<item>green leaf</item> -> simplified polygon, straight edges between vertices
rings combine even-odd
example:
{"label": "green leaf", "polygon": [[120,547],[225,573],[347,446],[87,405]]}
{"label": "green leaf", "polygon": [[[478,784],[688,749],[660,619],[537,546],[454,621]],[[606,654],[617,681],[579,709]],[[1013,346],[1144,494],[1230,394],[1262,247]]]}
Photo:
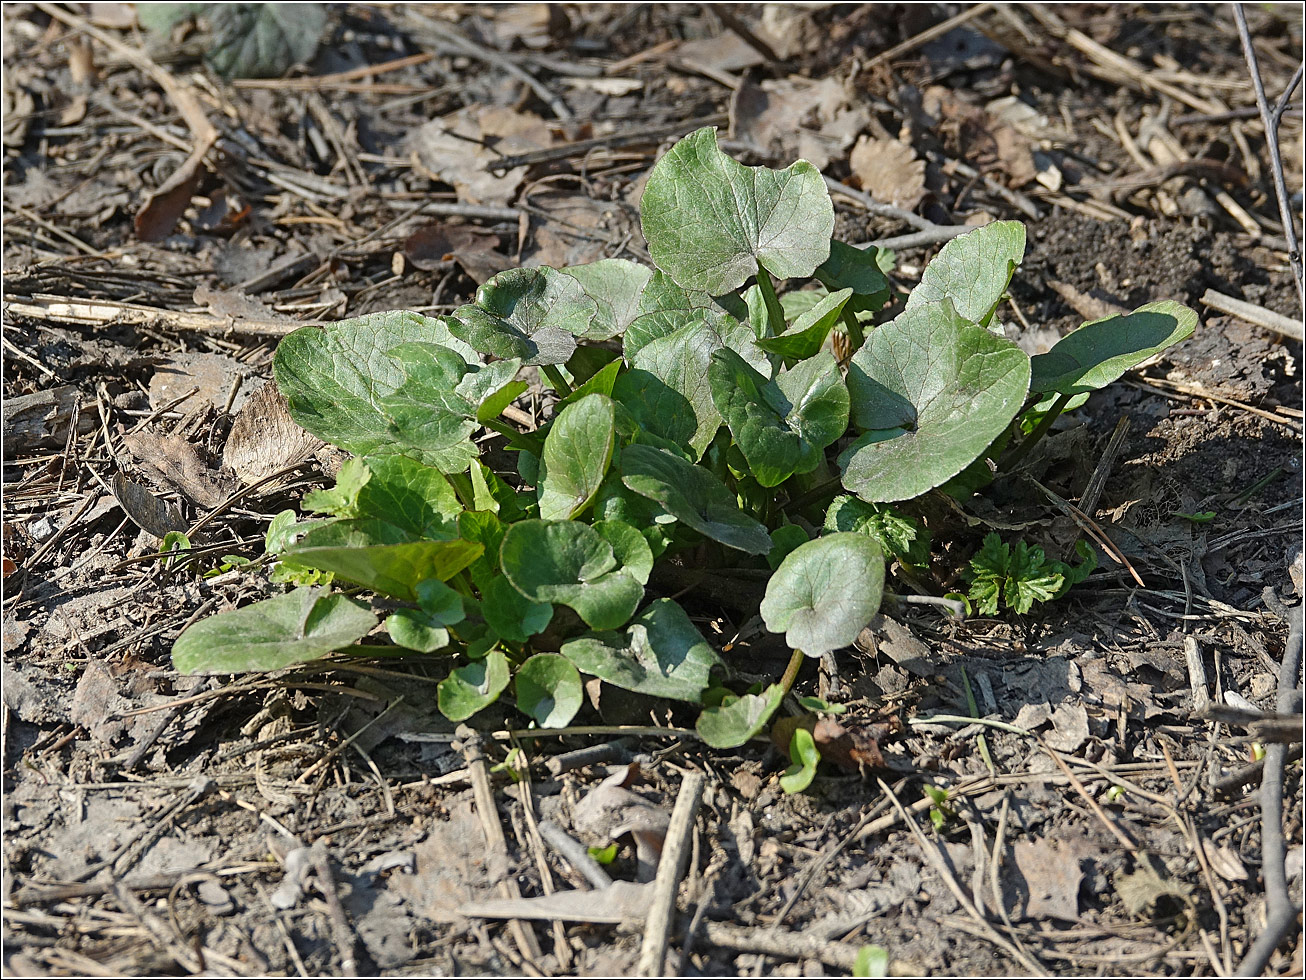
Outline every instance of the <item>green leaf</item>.
{"label": "green leaf", "polygon": [[1082,560],[1077,567],[1057,561],[1049,561],[1040,547],[1028,545],[1024,540],[1017,541],[1014,547],[1005,544],[995,532],[985,536],[981,549],[969,562],[963,576],[971,583],[967,595],[981,615],[995,615],[1000,602],[1020,614],[1027,614],[1036,602],[1045,602],[1064,595],[1070,587],[1086,578],[1096,566],[1096,557],[1091,548],[1082,541],[1076,543],[1076,552]]}
{"label": "green leaf", "polygon": [[376,617],[361,603],[341,595],[327,595],[322,588],[304,588],[204,619],[189,626],[174,642],[172,657],[175,669],[184,674],[269,671],[320,658],[340,648],[354,644],[376,627]]}
{"label": "green leaf", "polygon": [[[614,355],[614,359],[609,362],[591,376],[582,384],[574,388],[572,392],[559,400],[555,406],[555,413],[569,405],[593,394],[599,394],[611,397],[616,379],[624,366],[621,358]],[[584,347],[577,350],[601,350],[603,349]]]}
{"label": "green leaf", "polygon": [[405,609],[397,610],[386,619],[385,626],[392,639],[398,646],[424,653],[429,653],[448,647],[450,639],[448,630],[439,625],[434,618],[419,609]]}
{"label": "green leaf", "polygon": [[507,686],[509,679],[508,660],[502,651],[495,649],[489,651],[485,657],[456,669],[437,685],[437,704],[440,711],[448,720],[455,722],[463,721],[494,702]]}
{"label": "green leaf", "polygon": [[878,612],[884,585],[884,560],[880,549],[874,540],[864,535],[848,533],[836,533],[805,543],[789,554],[770,579],[760,610],[767,629],[774,633],[784,632],[789,646],[813,657],[849,645]]}
{"label": "green leaf", "polygon": [[532,602],[565,604],[575,610],[592,629],[614,629],[625,623],[638,607],[653,561],[647,542],[637,529],[615,522],[602,522],[594,527],[572,521],[525,520],[509,527],[501,547],[501,565],[510,583]]}
{"label": "green leaf", "polygon": [[[376,406],[385,418],[390,450],[409,453],[447,473],[459,473],[466,470],[479,451],[469,438],[479,428],[475,418],[476,406],[457,391],[468,377],[469,365],[452,349],[437,344],[404,343],[386,352],[401,365],[405,375],[404,381],[393,391],[377,399]],[[515,373],[517,364],[508,362]]]}
{"label": "green leaf", "polygon": [[142,28],[153,33],[167,33],[177,24],[185,20],[199,16],[209,5],[200,3],[143,3],[136,8],[137,21]]}
{"label": "green leaf", "polygon": [[595,861],[601,865],[610,865],[615,859],[618,852],[618,844],[614,842],[603,848],[595,847],[588,848],[588,852]]}
{"label": "green leaf", "polygon": [[909,310],[948,298],[961,317],[986,327],[1024,256],[1026,237],[1024,224],[1014,221],[996,221],[951,240],[926,267],[917,286],[909,295],[906,306]]}
{"label": "green leaf", "polygon": [[473,366],[457,385],[455,392],[466,401],[473,410],[476,421],[482,423],[495,419],[517,398],[530,387],[527,382],[514,380],[521,364],[515,359],[497,361],[479,368]]}
{"label": "green leaf", "polygon": [[556,416],[546,439],[537,478],[540,517],[546,520],[569,520],[583,512],[591,503],[608,469],[615,442],[615,408],[612,399],[600,394],[592,394],[567,406]]}
{"label": "green leaf", "polygon": [[778,278],[807,277],[828,258],[834,223],[833,205],[817,168],[802,160],[783,170],[743,166],[720,151],[714,128],[703,128],[679,141],[658,161],[649,176],[640,205],[643,231],[655,264],[682,287],[721,296],[742,286],[762,266]]}
{"label": "green leaf", "polygon": [[767,554],[771,548],[771,542],[765,526],[740,510],[732,493],[706,469],[694,465],[666,451],[648,446],[634,445],[623,449],[620,463],[623,483],[631,490],[655,502],[665,511],[700,534],[750,554]]}
{"label": "green leaf", "polygon": [[785,524],[771,531],[773,546],[767,557],[767,561],[772,570],[776,569],[791,552],[809,540],[809,535],[802,527],[792,524]]}
{"label": "green leaf", "polygon": [[853,976],[861,978],[884,978],[889,976],[889,952],[879,945],[863,945],[859,950],[855,959],[853,969]]}
{"label": "green leaf", "polygon": [[812,288],[789,291],[779,298],[786,322],[791,324],[799,317],[821,302],[828,294],[828,290],[822,285],[818,283]]}
{"label": "green leaf", "polygon": [[463,508],[446,476],[437,468],[424,465],[405,455],[367,457],[363,462],[372,476],[356,493],[353,515],[336,515],[384,520],[418,537],[448,538],[457,534],[451,526],[457,519]]}
{"label": "green leaf", "polygon": [[733,748],[742,745],[760,733],[779,706],[785,696],[785,690],[779,683],[768,686],[760,695],[747,694],[720,706],[705,709],[700,715],[695,727],[699,735],[705,743],[714,748]]}
{"label": "green leaf", "polygon": [[809,787],[816,774],[816,769],[821,757],[816,745],[811,731],[804,727],[799,727],[794,730],[789,747],[790,765],[779,779],[780,785],[786,795],[800,793]]}
{"label": "green leaf", "polygon": [[562,271],[578,280],[597,307],[597,313],[589,330],[583,335],[584,339],[600,341],[621,335],[631,321],[638,315],[641,296],[653,272],[647,267],[625,259],[610,258],[579,266],[566,267]]}
{"label": "green leaf", "polygon": [[699,458],[721,425],[721,416],[714,403],[708,379],[708,368],[714,351],[722,348],[721,338],[698,316],[671,334],[653,340],[638,350],[631,360],[632,369],[621,375],[614,384],[613,397],[622,403],[642,427],[652,433],[691,450],[695,460]]}
{"label": "green leaf", "polygon": [[853,424],[866,432],[839,457],[845,487],[872,502],[911,499],[949,480],[978,458],[1005,429],[1021,407],[1029,387],[1029,357],[1014,344],[959,316],[946,301],[910,308],[889,323],[874,329],[863,347],[853,356],[847,376]]}
{"label": "green leaf", "polygon": [[1146,305],[1128,314],[1112,316],[1087,323],[1063,338],[1046,353],[1034,356],[1031,390],[1036,393],[1056,391],[1065,394],[1078,394],[1102,388],[1145,360],[1191,336],[1197,323],[1197,313],[1173,300]]}
{"label": "green leaf", "polygon": [[813,357],[821,348],[852,294],[851,289],[843,289],[836,292],[830,293],[798,318],[785,332],[777,336],[762,339],[757,342],[761,349],[782,356],[787,364]]}
{"label": "green leaf", "polygon": [[[409,381],[402,361],[388,352],[408,343],[437,344],[474,363],[477,353],[451,336],[444,321],[412,313],[386,312],[333,323],[324,328],[306,327],[295,331],[280,341],[273,362],[278,389],[285,395],[292,418],[307,431],[325,441],[359,455],[405,451],[401,432],[395,432],[391,418],[381,409],[381,402]],[[447,358],[436,360],[445,380],[457,372]],[[427,415],[456,416],[462,413],[446,406],[427,409]],[[457,429],[464,419],[446,423]],[[438,401],[444,393],[426,393]]]}
{"label": "green leaf", "polygon": [[659,599],[651,603],[620,633],[609,631],[585,635],[563,644],[560,652],[581,670],[617,687],[651,696],[697,703],[709,683],[712,668],[721,664],[720,659],[679,605],[670,599]]}
{"label": "green leaf", "polygon": [[873,312],[884,306],[890,295],[890,285],[881,263],[883,259],[882,250],[874,246],[858,248],[837,240],[831,240],[829,257],[815,272],[815,277],[829,290],[851,289],[853,293],[848,305],[852,312]]}
{"label": "green leaf", "polygon": [[849,396],[833,354],[824,351],[801,362],[769,382],[730,350],[719,350],[712,355],[709,377],[712,396],[757,481],[764,487],[776,486],[795,473],[809,473],[824,461],[824,449],[842,436],[848,424]]}
{"label": "green leaf", "polygon": [[579,673],[568,659],[558,654],[542,653],[529,658],[516,671],[514,677],[517,707],[536,722],[541,728],[562,728],[569,723],[583,703],[583,691]]}
{"label": "green leaf", "polygon": [[[204,58],[223,78],[272,78],[281,76],[294,65],[307,62],[313,58],[326,26],[326,7],[318,3],[234,3],[202,5],[213,34]],[[154,5],[142,4],[139,9]]]}
{"label": "green leaf", "polygon": [[[917,559],[914,546],[923,533],[917,521],[901,514],[893,508],[884,504],[870,503],[849,495],[841,495],[832,500],[825,517],[824,526],[827,531],[866,534],[875,540],[885,552],[906,559]],[[920,560],[912,560],[911,564],[922,564]]]}
{"label": "green leaf", "polygon": [[481,587],[481,613],[488,626],[505,640],[514,643],[525,643],[533,636],[544,631],[551,621],[554,613],[553,605],[548,602],[535,602],[525,597],[502,575],[497,575]]}
{"label": "green leaf", "polygon": [[286,552],[287,556],[306,566],[325,571],[374,591],[407,601],[416,601],[418,584],[428,579],[447,580],[472,563],[483,552],[480,543],[462,540],[407,540],[408,536],[394,525],[375,520],[361,519],[334,522],[312,530]]}
{"label": "green leaf", "polygon": [[505,271],[488,280],[478,289],[474,305],[466,305],[453,312],[449,330],[482,353],[501,358],[520,358],[526,365],[552,365],[565,363],[576,349],[576,338],[589,332],[599,309],[576,278],[553,269],[540,267]]}

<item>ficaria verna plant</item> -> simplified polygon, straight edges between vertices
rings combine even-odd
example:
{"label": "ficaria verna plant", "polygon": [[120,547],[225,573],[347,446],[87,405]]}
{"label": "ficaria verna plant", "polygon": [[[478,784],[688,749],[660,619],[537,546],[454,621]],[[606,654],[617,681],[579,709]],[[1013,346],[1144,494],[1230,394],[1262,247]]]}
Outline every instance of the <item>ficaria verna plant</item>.
{"label": "ficaria verna plant", "polygon": [[[509,692],[517,709],[541,727],[565,727],[582,705],[582,675],[646,696],[702,705],[696,730],[713,747],[739,746],[767,726],[803,661],[849,645],[880,609],[887,556],[908,569],[926,564],[928,532],[903,504],[932,491],[968,496],[1042,437],[1056,417],[1134,366],[1192,334],[1197,316],[1176,302],[1160,302],[1084,325],[1032,359],[1005,335],[996,313],[1026,247],[1021,223],[996,221],[947,243],[903,302],[890,286],[891,253],[832,240],[835,213],[822,176],[804,160],[782,170],[742,165],[719,150],[714,129],[701,129],[672,146],[652,170],[641,203],[642,227],[655,268],[616,258],[564,269],[522,268],[500,273],[479,288],[474,302],[440,318],[391,311],[293,332],[275,352],[274,375],[295,420],[310,433],[352,454],[332,487],[303,499],[304,520],[287,510],[275,518],[266,537],[275,581],[295,584],[293,591],[197,622],[178,637],[172,657],[181,672],[269,671],[334,654],[419,654],[448,673],[438,687],[438,708],[454,722],[468,718]],[[766,688],[731,689],[731,668],[676,601],[648,593],[658,565],[768,575],[761,620],[795,652],[782,680]],[[994,613],[999,593],[1020,612],[1068,587],[1070,566],[1046,567],[1019,546],[1015,562],[995,538],[974,578],[980,610]],[[550,419],[533,431],[519,431],[501,418],[535,373],[557,397]],[[484,428],[501,434],[516,459],[516,473],[491,470],[473,438]],[[845,365],[830,351],[832,333],[851,354]],[[1024,564],[1037,571],[1037,583],[1021,585]],[[388,609],[380,637],[375,607]]]}

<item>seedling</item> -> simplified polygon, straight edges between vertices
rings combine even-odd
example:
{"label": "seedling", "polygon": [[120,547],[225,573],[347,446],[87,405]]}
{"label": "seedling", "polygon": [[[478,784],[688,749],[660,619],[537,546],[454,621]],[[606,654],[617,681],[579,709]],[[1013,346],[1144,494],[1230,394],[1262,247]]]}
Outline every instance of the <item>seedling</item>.
{"label": "seedling", "polygon": [[[849,645],[879,611],[889,555],[907,584],[929,568],[931,537],[911,508],[913,498],[937,490],[963,496],[983,487],[998,466],[1017,466],[1060,413],[1194,330],[1195,313],[1170,301],[1085,325],[1034,359],[1003,335],[998,307],[1026,248],[1023,225],[997,221],[944,245],[896,316],[880,324],[890,293],[891,254],[832,240],[835,211],[819,172],[802,160],[783,170],[743,166],[720,151],[713,129],[702,129],[674,145],[650,173],[640,210],[654,269],[616,258],[567,269],[511,269],[484,283],[472,302],[438,318],[397,310],[294,331],[280,343],[274,361],[275,380],[300,426],[354,455],[333,486],[302,501],[311,519],[280,513],[267,531],[273,578],[294,590],[193,624],[175,643],[174,664],[183,672],[269,671],[340,652],[431,657],[445,672],[436,703],[449,720],[467,719],[505,694],[538,727],[566,726],[582,705],[582,675],[646,696],[702,706],[697,732],[710,746],[737,746],[765,730],[805,660]],[[669,564],[768,578],[760,612],[767,629],[783,635],[794,654],[780,682],[743,691],[731,684],[729,666],[674,598],[656,597],[656,568]],[[1072,572],[1020,543],[1012,554],[1000,543],[982,552],[973,579],[976,602],[996,613],[998,596],[1019,612],[1067,587]],[[527,387],[531,367],[558,400],[539,428],[523,432],[502,415]],[[490,469],[473,437],[488,427],[516,454],[516,473]],[[797,744],[788,784],[811,781],[816,747]],[[396,601],[378,645],[377,618],[358,590]],[[846,365],[827,349],[836,331],[851,350]]]}

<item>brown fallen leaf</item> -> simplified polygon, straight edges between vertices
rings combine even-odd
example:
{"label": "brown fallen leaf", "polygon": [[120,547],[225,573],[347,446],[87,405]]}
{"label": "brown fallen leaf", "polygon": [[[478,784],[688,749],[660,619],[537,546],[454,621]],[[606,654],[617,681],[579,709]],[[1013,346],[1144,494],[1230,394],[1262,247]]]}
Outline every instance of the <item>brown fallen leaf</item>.
{"label": "brown fallen leaf", "polygon": [[865,114],[843,109],[849,100],[844,83],[833,77],[817,81],[794,77],[789,79],[767,80],[757,84],[747,81],[736,91],[730,106],[730,129],[736,139],[750,142],[782,159],[804,158],[822,170],[834,155],[846,149],[865,122]]}
{"label": "brown fallen leaf", "polygon": [[[158,367],[150,381],[149,394],[151,408],[157,409],[169,404],[196,388],[200,389],[178,405],[178,410],[184,413],[204,411],[212,407],[223,411],[234,386],[252,373],[249,367],[225,355],[199,352],[184,352],[170,357]],[[231,408],[239,408],[245,399],[238,387]]]}
{"label": "brown fallen leaf", "polygon": [[1073,922],[1079,915],[1078,892],[1084,876],[1078,860],[1073,855],[1045,838],[1039,838],[1033,841],[1016,841],[1012,848],[1015,865],[1024,881],[1026,888],[1025,918],[1039,920],[1049,917]]}
{"label": "brown fallen leaf", "polygon": [[846,726],[834,718],[822,717],[817,722],[813,730],[813,738],[823,760],[828,760],[846,771],[864,774],[869,770],[884,769],[885,763],[879,744],[901,730],[901,723],[896,717],[882,722],[869,723],[850,721]]}
{"label": "brown fallen leaf", "polygon": [[302,461],[325,448],[325,443],[302,428],[291,418],[285,398],[280,393],[274,381],[269,381],[250,395],[246,403],[236,416],[223,451],[223,467],[233,472],[246,486]]}
{"label": "brown fallen leaf", "polygon": [[572,828],[580,835],[599,845],[604,845],[629,833],[636,843],[639,880],[650,880],[655,872],[670,819],[667,811],[625,788],[638,770],[637,766],[621,767],[582,798],[572,812]]}
{"label": "brown fallen leaf", "polygon": [[452,185],[463,202],[491,205],[506,205],[515,195],[528,170],[525,166],[498,173],[488,169],[501,157],[548,147],[552,141],[551,129],[539,116],[499,107],[460,111],[425,124],[411,134],[410,145],[413,163],[417,170],[431,179]]}
{"label": "brown fallen leaf", "polygon": [[234,488],[230,480],[213,473],[201,459],[195,447],[185,439],[174,434],[165,434],[149,428],[135,433],[125,433],[121,436],[124,445],[136,459],[142,472],[156,483],[177,489],[195,503],[204,508],[213,508],[222,503]]}
{"label": "brown fallen leaf", "polygon": [[863,136],[852,149],[849,162],[852,173],[858,184],[877,201],[911,211],[923,198],[925,190],[925,162],[917,157],[912,147],[899,140],[873,139]]}
{"label": "brown fallen leaf", "polygon": [[456,262],[479,286],[494,275],[511,267],[515,263],[497,250],[500,240],[498,236],[480,231],[470,226],[433,222],[418,229],[404,241],[404,257],[416,268],[422,270],[444,269]]}
{"label": "brown fallen leaf", "polygon": [[175,508],[170,504],[158,498],[143,487],[129,480],[120,472],[115,474],[113,481],[113,494],[125,513],[137,526],[162,540],[169,532],[184,530],[187,525]]}
{"label": "brown fallen leaf", "polygon": [[134,227],[138,240],[145,242],[155,242],[164,240],[170,235],[199,188],[204,175],[203,159],[218,134],[214,131],[211,139],[199,141],[192,152],[172,175],[149,195],[134,219]]}

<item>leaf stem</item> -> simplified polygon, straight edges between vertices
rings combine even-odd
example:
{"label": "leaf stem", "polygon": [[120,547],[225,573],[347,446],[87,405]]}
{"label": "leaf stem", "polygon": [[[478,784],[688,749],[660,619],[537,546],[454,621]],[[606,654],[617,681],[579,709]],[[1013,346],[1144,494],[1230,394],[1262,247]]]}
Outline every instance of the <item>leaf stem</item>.
{"label": "leaf stem", "polygon": [[792,513],[803,508],[809,504],[821,499],[830,492],[838,490],[841,486],[841,477],[835,476],[800,494],[789,501],[782,510],[786,513]]}
{"label": "leaf stem", "polygon": [[846,329],[849,341],[849,351],[855,353],[861,349],[865,342],[864,332],[854,313],[845,305],[840,314],[840,318]]}
{"label": "leaf stem", "polygon": [[785,328],[784,312],[769,273],[759,263],[756,280],[767,310],[768,330],[768,336],[776,336],[784,332]]}
{"label": "leaf stem", "polygon": [[1007,453],[999,463],[999,469],[1003,471],[1009,471],[1026,456],[1031,449],[1041,440],[1064,410],[1072,395],[1068,393],[1060,393],[1050,409],[1043,417],[1033,431],[1014,449]]}
{"label": "leaf stem", "polygon": [[555,365],[540,365],[540,369],[559,395],[564,397],[572,393],[572,389]]}
{"label": "leaf stem", "polygon": [[791,657],[779,682],[785,694],[788,694],[796,680],[805,658],[803,651],[796,649],[791,652]]}

